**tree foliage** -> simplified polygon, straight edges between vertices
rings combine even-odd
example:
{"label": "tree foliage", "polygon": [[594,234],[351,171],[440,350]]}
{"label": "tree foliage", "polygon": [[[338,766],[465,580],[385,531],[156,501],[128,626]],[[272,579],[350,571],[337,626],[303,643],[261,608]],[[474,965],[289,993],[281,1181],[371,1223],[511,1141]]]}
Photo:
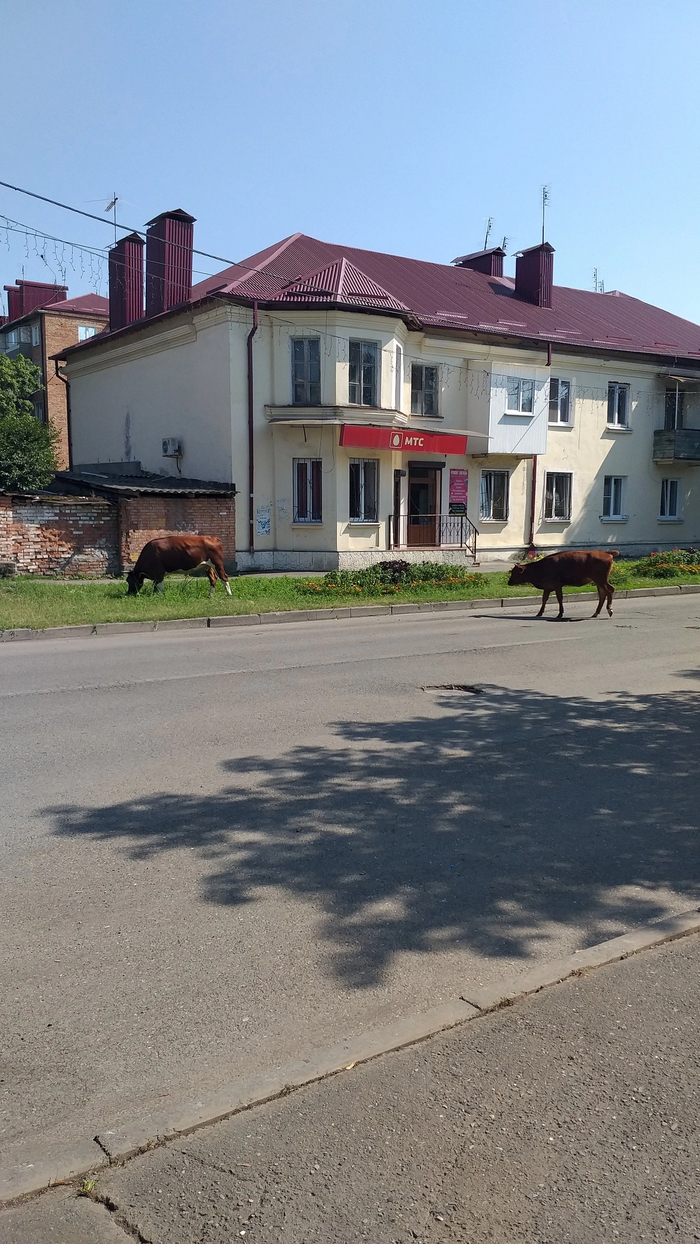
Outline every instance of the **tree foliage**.
{"label": "tree foliage", "polygon": [[0,355],[0,491],[30,491],[45,487],[51,480],[56,470],[55,448],[57,435],[51,427],[39,421],[33,414],[35,394],[42,388],[40,369],[21,355],[11,360],[5,355]]}

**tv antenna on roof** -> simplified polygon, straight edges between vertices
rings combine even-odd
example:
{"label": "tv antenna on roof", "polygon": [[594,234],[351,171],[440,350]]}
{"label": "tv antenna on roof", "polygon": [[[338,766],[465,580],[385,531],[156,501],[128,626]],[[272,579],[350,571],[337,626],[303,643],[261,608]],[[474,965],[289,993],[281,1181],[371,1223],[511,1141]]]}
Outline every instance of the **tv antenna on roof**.
{"label": "tv antenna on roof", "polygon": [[545,243],[545,223],[546,209],[550,202],[550,188],[548,185],[544,185],[541,192],[542,198],[542,243]]}
{"label": "tv antenna on roof", "polygon": [[113,213],[114,235],[115,246],[117,243],[117,209],[118,197],[115,190],[113,193],[113,197],[104,209],[105,213],[112,211]]}
{"label": "tv antenna on roof", "polygon": [[486,229],[484,240],[484,244],[483,249],[486,251],[493,224],[493,217],[489,216],[487,220]]}
{"label": "tv antenna on roof", "polygon": [[504,235],[501,246],[504,252],[507,252],[507,246],[510,240],[507,236]]}
{"label": "tv antenna on roof", "polygon": [[604,283],[603,279],[599,279],[598,274],[598,269],[594,268],[593,272],[594,284],[594,292],[604,293]]}

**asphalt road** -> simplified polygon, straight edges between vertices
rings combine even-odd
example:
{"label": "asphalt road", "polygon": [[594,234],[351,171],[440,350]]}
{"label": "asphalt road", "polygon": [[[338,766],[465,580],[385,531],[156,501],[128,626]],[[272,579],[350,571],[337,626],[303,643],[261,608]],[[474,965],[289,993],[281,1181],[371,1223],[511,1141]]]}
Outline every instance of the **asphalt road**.
{"label": "asphalt road", "polygon": [[[700,892],[697,799],[700,597],[620,600],[613,620],[588,621],[589,602],[570,605],[572,622],[535,621],[533,608],[428,615],[3,645],[0,654],[3,770],[0,942],[0,1029],[3,1033],[0,1150],[9,1166],[163,1103],[241,1077],[394,1018],[453,999],[470,984],[486,982],[697,903]],[[482,693],[424,691],[423,686],[450,682],[478,686]]]}

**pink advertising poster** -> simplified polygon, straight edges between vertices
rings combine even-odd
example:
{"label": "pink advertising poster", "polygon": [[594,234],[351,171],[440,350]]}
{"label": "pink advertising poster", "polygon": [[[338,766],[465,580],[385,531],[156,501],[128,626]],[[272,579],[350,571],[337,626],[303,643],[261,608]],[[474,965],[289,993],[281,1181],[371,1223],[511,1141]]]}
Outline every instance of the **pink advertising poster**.
{"label": "pink advertising poster", "polygon": [[464,469],[450,469],[449,484],[449,513],[454,515],[467,514],[468,489],[468,471]]}

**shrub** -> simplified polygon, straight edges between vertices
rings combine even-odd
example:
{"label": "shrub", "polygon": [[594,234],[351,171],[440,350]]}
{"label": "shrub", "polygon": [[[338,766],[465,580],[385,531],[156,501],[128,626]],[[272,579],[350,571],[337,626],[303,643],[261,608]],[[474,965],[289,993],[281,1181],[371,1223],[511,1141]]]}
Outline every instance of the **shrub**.
{"label": "shrub", "polygon": [[463,567],[442,563],[425,562],[412,564],[404,560],[394,559],[356,570],[330,571],[322,579],[309,581],[301,585],[301,591],[313,595],[351,596],[360,594],[369,595],[395,595],[401,592],[440,587],[447,591],[482,584],[487,580],[483,574],[469,571]]}
{"label": "shrub", "polygon": [[672,578],[681,573],[700,574],[700,550],[694,549],[678,549],[654,552],[647,557],[639,560],[630,566],[630,571],[634,576],[657,578]]}

